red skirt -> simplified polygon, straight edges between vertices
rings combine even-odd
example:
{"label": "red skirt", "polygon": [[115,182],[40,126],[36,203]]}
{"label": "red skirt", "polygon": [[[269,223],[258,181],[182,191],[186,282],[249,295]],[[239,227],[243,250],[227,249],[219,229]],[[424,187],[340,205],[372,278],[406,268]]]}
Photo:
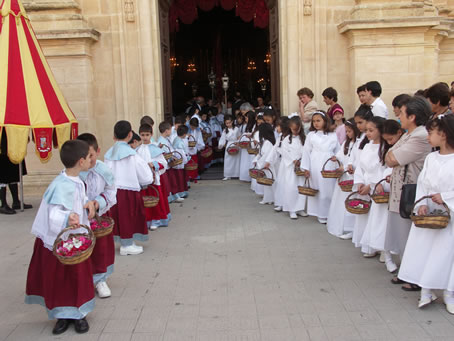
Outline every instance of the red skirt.
{"label": "red skirt", "polygon": [[[187,175],[189,180],[194,180],[198,179],[199,176],[198,169],[189,171],[187,171]],[[198,156],[197,154],[195,155],[191,155],[191,160],[196,164],[198,164]]]}
{"label": "red skirt", "polygon": [[86,316],[94,308],[94,290],[92,270],[92,263],[89,259],[79,264],[73,265],[64,265],[58,261],[51,251],[45,248],[41,239],[36,238],[33,252],[28,271],[26,287],[26,297],[25,302],[29,304],[39,304],[43,305],[47,308],[50,319],[62,318],[75,319],[80,319]]}
{"label": "red skirt", "polygon": [[177,172],[177,170],[172,168],[170,168],[170,169],[166,171],[166,173],[168,176],[169,188],[169,192],[174,195],[180,192],[178,185]]}
{"label": "red skirt", "polygon": [[119,189],[117,191],[117,204],[112,207],[109,214],[115,221],[114,230],[114,235],[125,241],[122,245],[131,245],[133,240],[144,241],[148,240],[148,230],[146,222],[144,205],[141,192]]}
{"label": "red skirt", "polygon": [[115,259],[115,248],[113,232],[106,236],[96,239],[96,243],[93,252],[91,256],[94,279],[95,284],[101,281],[105,281],[108,276],[110,275],[113,270],[113,266]]}
{"label": "red skirt", "polygon": [[189,191],[188,190],[188,186],[187,182],[186,171],[183,169],[175,169],[175,180],[177,189],[177,193],[181,193]]}
{"label": "red skirt", "polygon": [[[152,185],[155,189],[156,188],[159,194],[159,200],[158,205],[152,208],[145,208],[145,213],[147,224],[151,226],[151,222],[155,221],[166,220],[168,219],[168,214],[170,213],[170,209],[167,197],[166,197],[162,186]],[[156,196],[156,192],[150,186],[140,192],[144,196]]]}

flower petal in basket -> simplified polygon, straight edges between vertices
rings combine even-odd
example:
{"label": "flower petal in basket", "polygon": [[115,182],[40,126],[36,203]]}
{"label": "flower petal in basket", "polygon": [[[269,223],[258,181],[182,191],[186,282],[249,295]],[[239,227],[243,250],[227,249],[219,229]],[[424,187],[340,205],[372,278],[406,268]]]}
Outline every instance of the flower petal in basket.
{"label": "flower petal in basket", "polygon": [[[275,180],[274,181],[274,176],[273,172],[269,169],[265,168],[258,170],[265,174],[265,176],[257,177],[256,179],[257,183],[266,186],[272,186]],[[266,177],[266,172],[268,171],[271,175],[271,177],[270,178]]]}
{"label": "flower petal in basket", "polygon": [[114,225],[114,221],[112,218],[105,216],[99,217],[101,216],[95,215],[95,218],[90,221],[90,227],[93,231],[94,234],[96,238],[100,238],[108,235],[112,233]]}
{"label": "flower petal in basket", "polygon": [[[355,198],[355,196],[360,196],[358,192],[353,192],[346,198],[345,202],[345,206],[347,211],[353,214],[367,214],[369,211],[372,203],[371,199],[367,200],[360,198]],[[370,198],[369,194],[366,196]]]}
{"label": "flower petal in basket", "polygon": [[447,227],[451,219],[449,207],[443,203],[444,213],[443,211],[435,213],[433,211],[431,214],[423,215],[416,215],[414,212],[415,208],[422,200],[431,199],[431,196],[424,196],[415,202],[412,211],[413,212],[410,217],[415,226],[420,228],[439,229],[443,229]]}
{"label": "flower petal in basket", "polygon": [[[323,165],[321,173],[323,178],[339,178],[343,174],[342,170],[340,170],[341,165],[340,160],[339,162],[336,158],[336,161],[332,161],[330,157]],[[338,164],[338,168],[333,170],[325,170],[326,166],[330,161],[333,162],[337,162]]]}
{"label": "flower petal in basket", "polygon": [[389,197],[390,193],[389,192],[377,193],[377,189],[380,184],[385,181],[386,181],[386,177],[385,179],[383,179],[376,184],[374,188],[373,193],[371,196],[372,200],[377,204],[381,204],[388,203],[389,201]]}
{"label": "flower petal in basket", "polygon": [[349,180],[343,180],[345,174],[349,174],[348,173],[346,170],[338,179],[338,184],[342,191],[345,192],[352,192],[354,181],[353,179]]}
{"label": "flower petal in basket", "polygon": [[[57,236],[53,246],[53,253],[62,264],[67,265],[73,265],[81,263],[89,258],[91,255],[96,242],[96,239],[92,229],[85,225],[81,225],[77,226],[75,225],[63,229]],[[80,229],[85,229],[88,233],[81,233]]]}

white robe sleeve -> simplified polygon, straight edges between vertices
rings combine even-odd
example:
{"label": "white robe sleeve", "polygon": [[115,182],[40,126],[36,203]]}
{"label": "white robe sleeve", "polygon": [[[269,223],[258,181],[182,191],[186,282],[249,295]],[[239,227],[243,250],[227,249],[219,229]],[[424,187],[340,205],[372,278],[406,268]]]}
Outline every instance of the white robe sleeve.
{"label": "white robe sleeve", "polygon": [[99,214],[101,215],[108,211],[109,209],[115,205],[117,201],[116,199],[116,195],[117,191],[114,183],[110,187],[107,183],[104,188],[104,191],[98,195],[95,199],[99,204],[100,206],[99,210]]}
{"label": "white robe sleeve", "polygon": [[305,170],[310,170],[311,164],[311,160],[310,158],[313,147],[312,144],[311,134],[308,134],[308,136],[305,142],[303,149],[303,153],[301,163],[301,168]]}
{"label": "white robe sleeve", "polygon": [[220,149],[224,148],[224,145],[225,147],[227,142],[226,137],[226,132],[225,130],[223,131],[218,144],[218,148]]}
{"label": "white robe sleeve", "polygon": [[365,180],[363,171],[361,167],[359,166],[355,169],[354,178],[354,184],[357,185],[361,184],[365,184]]}
{"label": "white robe sleeve", "polygon": [[147,162],[140,157],[136,155],[135,156],[136,166],[137,178],[139,182],[140,186],[144,187],[152,183],[154,178],[153,174]]}
{"label": "white robe sleeve", "polygon": [[[424,185],[424,180],[427,175],[427,171],[428,159],[430,158],[426,158],[423,168],[421,172],[418,177],[417,184],[415,200],[418,200],[424,196],[426,196],[435,193],[429,193],[429,189]],[[419,207],[425,205],[429,205],[428,199],[425,199],[415,205],[415,207],[414,211],[416,212]]]}
{"label": "white robe sleeve", "polygon": [[196,133],[197,137],[197,140],[196,138],[197,143],[196,147],[198,151],[201,151],[205,149],[205,143],[203,141],[202,135],[200,131]]}
{"label": "white robe sleeve", "polygon": [[[65,209],[65,207],[61,205],[49,205],[48,212],[49,219],[48,220],[49,228],[55,235],[59,234],[62,230],[68,226],[68,222],[69,216],[72,211]],[[80,221],[83,217],[79,217]]]}

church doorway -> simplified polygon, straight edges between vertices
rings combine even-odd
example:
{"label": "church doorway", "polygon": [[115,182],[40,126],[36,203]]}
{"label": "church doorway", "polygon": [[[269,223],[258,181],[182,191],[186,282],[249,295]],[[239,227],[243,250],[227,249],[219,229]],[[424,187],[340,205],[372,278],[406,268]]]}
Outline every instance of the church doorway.
{"label": "church doorway", "polygon": [[[230,100],[238,91],[244,100],[256,104],[257,97],[261,97],[279,111],[280,105],[278,19],[276,0],[160,0],[161,57],[162,61],[164,105],[165,116],[169,118],[174,115],[184,112],[188,101],[195,96],[203,96],[206,100],[213,99],[219,102],[224,101],[225,95],[222,85],[222,77],[226,76],[230,79],[227,96]],[[230,2],[233,8],[228,8]]]}

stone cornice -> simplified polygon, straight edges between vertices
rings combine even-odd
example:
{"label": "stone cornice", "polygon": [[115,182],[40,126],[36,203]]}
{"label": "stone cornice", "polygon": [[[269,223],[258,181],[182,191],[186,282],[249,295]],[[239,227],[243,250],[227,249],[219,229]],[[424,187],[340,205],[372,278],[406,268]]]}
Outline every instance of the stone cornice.
{"label": "stone cornice", "polygon": [[441,31],[451,32],[454,28],[454,19],[450,19],[445,17],[422,17],[403,17],[379,19],[346,20],[337,26],[340,33],[345,33],[349,31],[356,30],[381,29],[396,28],[425,27],[438,29]]}
{"label": "stone cornice", "polygon": [[47,0],[49,1],[24,0],[23,3],[24,6],[27,11],[43,11],[54,10],[71,9],[75,9],[80,10],[78,3],[73,0],[61,0],[57,1]]}
{"label": "stone cornice", "polygon": [[39,40],[46,40],[69,39],[86,39],[91,40],[94,42],[98,41],[100,37],[100,32],[94,29],[86,28],[80,29],[58,30],[35,31],[36,35]]}

